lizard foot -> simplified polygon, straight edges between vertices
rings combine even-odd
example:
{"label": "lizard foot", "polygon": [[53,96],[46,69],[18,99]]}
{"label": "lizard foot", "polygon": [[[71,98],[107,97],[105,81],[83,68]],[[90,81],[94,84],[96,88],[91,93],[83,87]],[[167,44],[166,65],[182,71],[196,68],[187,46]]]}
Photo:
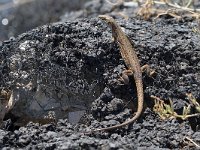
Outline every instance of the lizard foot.
{"label": "lizard foot", "polygon": [[129,70],[124,70],[121,74],[120,78],[118,80],[122,82],[123,84],[128,85],[129,83],[129,77],[127,76],[132,76],[133,74],[132,70],[127,69]]}
{"label": "lizard foot", "polygon": [[147,65],[142,66],[141,69],[143,73],[145,71],[149,77],[151,77],[155,74],[155,70],[151,69],[150,66],[146,64]]}

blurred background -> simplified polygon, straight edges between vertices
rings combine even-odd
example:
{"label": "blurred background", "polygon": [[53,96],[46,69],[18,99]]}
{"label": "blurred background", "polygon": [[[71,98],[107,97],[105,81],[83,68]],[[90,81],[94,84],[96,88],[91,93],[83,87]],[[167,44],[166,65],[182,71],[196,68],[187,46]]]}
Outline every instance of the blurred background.
{"label": "blurred background", "polygon": [[80,10],[83,6],[83,4],[88,0],[0,0],[0,44],[2,43],[1,42],[9,39],[10,38],[15,37],[18,35],[36,27],[46,24],[54,22],[58,22],[65,13],[69,13],[72,11]]}
{"label": "blurred background", "polygon": [[88,17],[90,18],[95,17],[100,14],[109,14],[115,16],[119,16],[123,18],[127,19],[131,17],[135,18],[138,15],[144,19],[153,19],[163,17],[167,18],[172,17],[176,19],[180,19],[186,16],[192,18],[200,18],[200,0],[0,0],[0,46],[3,40],[4,41],[9,39],[15,37],[20,34],[42,25],[61,21],[62,22],[73,20],[77,18],[81,18]]}

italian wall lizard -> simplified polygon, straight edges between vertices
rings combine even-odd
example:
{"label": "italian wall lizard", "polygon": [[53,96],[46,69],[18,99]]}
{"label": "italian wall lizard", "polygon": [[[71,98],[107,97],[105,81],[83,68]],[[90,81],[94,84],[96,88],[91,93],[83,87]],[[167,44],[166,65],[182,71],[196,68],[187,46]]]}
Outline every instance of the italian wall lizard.
{"label": "italian wall lizard", "polygon": [[136,53],[134,48],[132,47],[131,43],[128,38],[122,30],[121,28],[112,17],[105,15],[99,15],[99,18],[106,22],[111,28],[112,30],[112,34],[114,38],[115,42],[116,40],[120,48],[120,52],[122,57],[125,62],[125,63],[128,68],[132,73],[134,78],[137,90],[138,104],[138,106],[136,114],[130,120],[126,121],[125,122],[118,125],[112,126],[110,127],[97,129],[92,131],[92,132],[101,131],[106,131],[122,127],[126,125],[128,125],[133,122],[141,115],[143,107],[144,95],[143,91],[142,74],[142,70]]}

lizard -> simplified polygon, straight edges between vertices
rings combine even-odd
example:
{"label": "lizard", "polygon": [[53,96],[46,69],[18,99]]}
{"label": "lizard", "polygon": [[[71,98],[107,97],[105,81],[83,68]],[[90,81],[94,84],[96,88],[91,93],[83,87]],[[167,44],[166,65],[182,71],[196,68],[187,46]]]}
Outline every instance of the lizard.
{"label": "lizard", "polygon": [[134,80],[136,85],[137,94],[138,102],[138,106],[136,114],[130,119],[129,120],[117,125],[109,127],[92,130],[92,132],[101,131],[106,131],[116,129],[130,124],[137,120],[141,114],[143,109],[144,97],[143,87],[142,78],[142,71],[144,68],[140,66],[139,60],[136,53],[134,48],[133,48],[131,43],[129,39],[126,35],[122,30],[121,28],[111,16],[105,15],[99,15],[99,18],[107,23],[110,27],[112,31],[112,35],[115,41],[118,43],[120,50],[121,55],[128,69],[125,73],[128,75],[133,75]]}

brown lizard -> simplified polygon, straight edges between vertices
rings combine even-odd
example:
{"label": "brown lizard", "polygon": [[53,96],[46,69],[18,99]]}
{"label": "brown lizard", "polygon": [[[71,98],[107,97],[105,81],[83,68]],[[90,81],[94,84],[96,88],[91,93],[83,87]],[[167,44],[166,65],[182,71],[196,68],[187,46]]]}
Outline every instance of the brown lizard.
{"label": "brown lizard", "polygon": [[127,74],[131,72],[134,78],[136,86],[137,92],[138,102],[138,106],[137,111],[134,117],[133,117],[129,120],[122,123],[121,124],[109,127],[97,129],[92,131],[92,132],[101,131],[106,131],[122,127],[126,125],[128,125],[133,122],[141,115],[143,107],[144,95],[143,91],[142,74],[142,70],[136,53],[134,48],[132,47],[131,43],[128,38],[122,30],[121,28],[112,17],[105,15],[99,15],[99,18],[106,22],[111,28],[112,30],[112,34],[114,38],[114,40],[118,42],[120,48],[120,52],[123,59],[128,69],[127,72]]}

